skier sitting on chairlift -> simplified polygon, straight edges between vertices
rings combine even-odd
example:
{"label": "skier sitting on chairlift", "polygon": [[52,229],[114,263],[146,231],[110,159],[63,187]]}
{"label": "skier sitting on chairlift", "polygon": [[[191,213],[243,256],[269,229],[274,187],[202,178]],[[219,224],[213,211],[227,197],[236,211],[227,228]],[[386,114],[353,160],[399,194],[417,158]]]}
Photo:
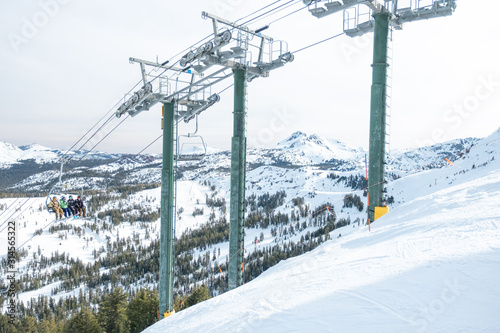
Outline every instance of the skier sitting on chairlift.
{"label": "skier sitting on chairlift", "polygon": [[68,206],[68,202],[67,202],[65,197],[63,196],[60,201],[60,206],[64,212],[64,217],[70,217],[71,215],[71,211],[69,207]]}
{"label": "skier sitting on chairlift", "polygon": [[55,212],[56,216],[56,220],[58,219],[62,219],[63,217],[63,211],[59,202],[57,199],[57,197],[53,197],[53,199],[47,206],[53,210]]}
{"label": "skier sitting on chairlift", "polygon": [[71,197],[73,196],[69,196],[68,202],[68,206],[71,211],[72,215],[75,217],[77,217],[79,215],[78,210],[76,206],[76,201]]}
{"label": "skier sitting on chairlift", "polygon": [[76,209],[79,214],[85,218],[86,216],[86,208],[83,203],[83,202],[79,195],[75,201],[75,203]]}

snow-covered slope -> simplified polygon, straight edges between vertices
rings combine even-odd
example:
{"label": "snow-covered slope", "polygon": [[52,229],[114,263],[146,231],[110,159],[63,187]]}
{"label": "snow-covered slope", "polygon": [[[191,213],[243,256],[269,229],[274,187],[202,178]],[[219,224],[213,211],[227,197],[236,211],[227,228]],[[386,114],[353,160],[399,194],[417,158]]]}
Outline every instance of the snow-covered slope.
{"label": "snow-covered slope", "polygon": [[407,171],[422,170],[439,167],[446,165],[446,158],[453,160],[459,158],[473,147],[480,140],[475,138],[467,138],[465,139],[457,139],[440,144],[436,144],[432,146],[402,151],[399,150],[391,151],[388,158],[388,170]]}
{"label": "snow-covered slope", "polygon": [[479,142],[467,154],[444,169],[430,170],[400,179],[391,184],[391,190],[401,196],[401,203],[370,227],[352,228],[350,233],[343,230],[340,238],[336,236],[312,252],[285,261],[269,269],[256,279],[234,290],[182,311],[159,322],[145,331],[149,333],[166,332],[436,332],[499,332],[500,320],[497,314],[500,302],[500,291],[497,281],[500,271],[500,130]]}

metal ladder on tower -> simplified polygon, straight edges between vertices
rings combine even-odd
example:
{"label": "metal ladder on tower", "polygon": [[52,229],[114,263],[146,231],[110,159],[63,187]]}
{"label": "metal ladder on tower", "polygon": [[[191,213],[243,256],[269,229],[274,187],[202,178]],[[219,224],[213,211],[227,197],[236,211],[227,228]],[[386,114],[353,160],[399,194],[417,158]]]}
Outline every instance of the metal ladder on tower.
{"label": "metal ladder on tower", "polygon": [[[176,245],[177,213],[177,175],[178,153],[179,155],[178,146],[178,129],[179,119],[178,104],[176,101],[174,104],[174,122],[173,145],[174,149],[173,182],[173,198],[172,202],[173,210],[172,208],[173,219],[172,250],[174,254],[175,252]],[[175,286],[175,280],[179,275],[177,259],[177,256],[174,255],[173,260],[173,264],[172,268],[173,272],[173,283]]]}
{"label": "metal ladder on tower", "polygon": [[177,203],[177,167],[179,150],[178,145],[178,129],[179,119],[178,104],[177,101],[174,105],[174,132],[173,139],[174,155],[173,178],[173,204],[172,202],[173,208],[173,223],[174,241],[173,239],[174,248],[175,250],[175,235],[177,219],[177,211],[176,207]]}
{"label": "metal ladder on tower", "polygon": [[391,124],[392,112],[392,88],[393,66],[393,46],[394,28],[391,23],[389,30],[387,50],[387,62],[388,66],[387,69],[386,94],[386,120],[385,118],[386,125],[385,148],[385,159],[387,164],[390,147]]}

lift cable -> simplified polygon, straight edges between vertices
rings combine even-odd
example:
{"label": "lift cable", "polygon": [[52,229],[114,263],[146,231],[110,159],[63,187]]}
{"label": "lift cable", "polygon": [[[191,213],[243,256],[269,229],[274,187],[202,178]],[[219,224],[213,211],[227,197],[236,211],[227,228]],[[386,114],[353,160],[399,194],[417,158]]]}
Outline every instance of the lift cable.
{"label": "lift cable", "polygon": [[[278,0],[274,2],[259,9],[239,19],[234,22],[235,23],[244,19],[248,18],[248,17],[257,13],[283,0]],[[254,19],[256,19],[255,17]]]}
{"label": "lift cable", "polygon": [[[267,16],[273,15],[299,2],[296,0],[291,0],[274,8],[249,20],[241,24],[242,25],[246,25],[251,22],[264,16],[269,17]],[[275,13],[272,13],[277,10],[279,10]],[[258,20],[259,21],[262,19]]]}
{"label": "lift cable", "polygon": [[232,84],[228,86],[216,94],[220,95],[221,94],[230,88],[234,86],[234,84]]}
{"label": "lift cable", "polygon": [[[90,137],[83,143],[77,151],[78,152],[82,150],[84,146],[106,126],[115,118],[114,115],[112,115],[108,117],[108,118]],[[73,155],[69,158],[65,160],[65,163],[70,162],[76,155],[77,154]],[[84,156],[86,156],[93,148],[89,150]]]}
{"label": "lift cable", "polygon": [[302,7],[281,17],[270,22],[268,25],[271,25],[273,23],[283,19],[291,15],[303,10],[304,9],[308,8],[308,5],[306,5]]}
{"label": "lift cable", "polygon": [[[15,220],[14,221],[20,217],[24,212],[35,204],[36,200],[34,201],[22,211],[14,218],[11,220]],[[2,232],[6,229],[8,225],[6,226],[1,230],[0,231],[1,232]],[[27,199],[31,199],[33,198],[29,198]],[[35,199],[34,197],[33,199]],[[3,223],[2,224],[3,226]]]}
{"label": "lift cable", "polygon": [[338,37],[343,35],[345,34],[344,32],[336,35],[332,36],[320,41],[309,45],[295,51],[294,51],[290,53],[295,54],[304,50],[312,47],[327,41]]}
{"label": "lift cable", "polygon": [[[63,161],[64,157],[81,141],[107,116],[115,110],[117,106],[121,103],[121,99],[115,103],[112,108],[99,119],[78,141],[61,156],[60,160]],[[86,140],[84,144],[83,144],[76,150],[78,151],[82,150],[85,145],[105,126],[114,118],[112,114],[92,135],[91,137]],[[129,94],[137,87],[143,82],[140,80],[126,93]],[[66,162],[70,161],[74,156],[74,154],[71,158],[65,161]],[[153,70],[150,70],[149,75]]]}
{"label": "lift cable", "polygon": [[0,217],[6,213],[20,198],[19,197],[15,199],[14,202],[11,203],[0,215]]}
{"label": "lift cable", "polygon": [[[108,114],[113,110],[115,106],[112,109],[106,113],[103,117],[96,122],[82,137],[61,156],[61,159],[63,159],[70,151],[92,131]],[[87,140],[84,144],[80,149],[89,141]]]}
{"label": "lift cable", "polygon": [[[9,221],[12,216],[14,216],[17,211],[16,209],[11,215],[1,224],[0,223],[0,227],[4,225],[7,221]],[[22,208],[31,198],[27,198],[20,206],[18,209],[18,210]],[[3,228],[0,232],[4,230],[7,226],[4,228]]]}
{"label": "lift cable", "polygon": [[[258,22],[260,22],[281,12],[295,5],[300,3],[300,0],[299,2],[295,2],[290,4],[291,3],[286,3],[288,4],[287,6],[280,9],[274,13],[271,13],[261,18],[254,22],[253,22],[254,24]],[[302,8],[306,8],[308,6],[306,6]]]}
{"label": "lift cable", "polygon": [[133,158],[135,158],[140,155],[147,149],[157,141],[161,138],[162,138],[163,134],[162,134],[159,136],[149,144],[143,149],[135,155],[134,156]]}
{"label": "lift cable", "polygon": [[78,164],[80,162],[93,150],[104,140],[114,131],[126,120],[131,116],[129,115],[128,115],[109,132],[98,142],[77,161]]}

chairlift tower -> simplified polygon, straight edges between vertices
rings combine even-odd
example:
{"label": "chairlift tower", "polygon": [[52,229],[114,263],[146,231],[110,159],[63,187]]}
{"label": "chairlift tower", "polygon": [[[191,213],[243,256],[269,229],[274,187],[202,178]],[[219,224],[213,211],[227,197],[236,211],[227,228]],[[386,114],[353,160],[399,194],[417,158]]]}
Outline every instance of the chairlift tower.
{"label": "chairlift tower", "polygon": [[[227,26],[231,31],[236,30],[236,45],[230,49],[236,56],[236,61],[231,62],[227,61],[226,66],[231,68],[234,74],[234,100],[233,123],[233,135],[231,143],[231,170],[230,193],[230,218],[229,249],[228,282],[228,288],[231,290],[243,284],[244,229],[245,194],[246,158],[246,132],[245,128],[246,118],[246,84],[258,77],[268,77],[271,70],[281,67],[285,64],[294,60],[294,56],[288,51],[286,42],[276,41],[270,37],[258,32],[208,13],[203,12],[201,17],[212,20],[214,36],[220,35],[219,28],[220,24]],[[257,49],[252,53],[250,49],[251,42],[255,38],[260,39]],[[252,60],[254,53],[257,57],[256,62]],[[225,58],[224,53],[220,55]]]}
{"label": "chairlift tower", "polygon": [[353,38],[374,31],[374,46],[372,70],[369,152],[368,185],[368,220],[373,221],[388,212],[388,208],[385,204],[384,195],[386,182],[384,178],[386,149],[388,141],[387,131],[388,121],[388,108],[391,97],[388,93],[392,87],[388,85],[388,69],[390,65],[388,54],[388,41],[392,41],[392,30],[402,30],[404,23],[452,15],[456,7],[456,0],[399,0],[400,5],[404,3],[404,7],[398,6],[398,0],[345,0],[341,1],[327,0],[304,0],[304,4],[309,4],[309,10],[314,17],[321,18],[342,11],[344,15],[344,33]]}
{"label": "chairlift tower", "polygon": [[[176,162],[184,159],[179,142],[180,137],[197,137],[198,122],[195,132],[183,136],[178,134],[178,124],[182,120],[187,123],[193,119],[197,121],[199,115],[220,100],[219,95],[212,92],[213,87],[228,78],[234,77],[234,131],[232,140],[231,163],[230,240],[228,277],[230,290],[243,284],[244,213],[246,154],[245,122],[246,118],[246,84],[256,78],[269,76],[270,71],[281,67],[294,60],[294,56],[288,51],[286,42],[276,40],[258,32],[203,11],[202,18],[212,20],[213,38],[209,41],[194,46],[172,65],[133,58],[129,59],[131,63],[139,63],[141,69],[142,87],[124,97],[124,101],[115,113],[118,118],[126,113],[133,117],[159,103],[163,105],[163,153],[161,201],[160,269],[159,292],[160,305],[159,309],[160,319],[173,314],[174,249],[176,213]],[[259,41],[258,45],[251,43],[255,38]],[[224,25],[225,29],[219,29],[219,25]],[[201,138],[204,148],[206,143]]]}

